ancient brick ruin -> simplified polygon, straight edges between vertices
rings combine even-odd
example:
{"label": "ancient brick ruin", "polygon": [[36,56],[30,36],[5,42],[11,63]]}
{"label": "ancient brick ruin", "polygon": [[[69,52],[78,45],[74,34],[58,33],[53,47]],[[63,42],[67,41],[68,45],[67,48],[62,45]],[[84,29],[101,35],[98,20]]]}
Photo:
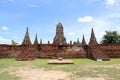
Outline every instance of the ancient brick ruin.
{"label": "ancient brick ruin", "polygon": [[61,23],[58,23],[57,26],[56,30],[56,34],[53,42],[54,45],[65,45],[66,43],[66,38],[64,36],[63,27]]}
{"label": "ancient brick ruin", "polygon": [[22,45],[31,45],[30,37],[29,36],[28,27],[27,27],[25,36],[23,40]]}
{"label": "ancient brick ruin", "polygon": [[53,40],[53,43],[51,44],[44,44],[42,43],[42,39],[40,39],[40,43],[39,44],[37,37],[37,33],[35,39],[34,44],[31,43],[29,34],[28,27],[27,27],[26,31],[25,36],[21,45],[14,45],[0,44],[0,58],[16,58],[16,60],[23,61],[29,60],[33,60],[37,58],[56,58],[60,57],[65,58],[88,58],[96,60],[99,59],[106,61],[110,60],[110,58],[120,58],[120,44],[98,44],[98,43],[95,36],[94,31],[92,28],[89,44],[86,44],[85,38],[83,34],[82,44],[75,44],[77,45],[72,44],[72,41],[70,41],[69,45],[66,41],[66,37],[65,39],[64,34],[63,25],[60,23],[58,23],[56,29],[56,34]]}

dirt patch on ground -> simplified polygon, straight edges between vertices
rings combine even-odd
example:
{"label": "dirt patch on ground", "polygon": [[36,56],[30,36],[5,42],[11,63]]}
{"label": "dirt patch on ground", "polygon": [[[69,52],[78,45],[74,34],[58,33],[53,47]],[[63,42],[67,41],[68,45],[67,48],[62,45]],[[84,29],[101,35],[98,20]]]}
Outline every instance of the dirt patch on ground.
{"label": "dirt patch on ground", "polygon": [[43,69],[32,68],[24,67],[25,68],[20,68],[16,69],[16,72],[15,70],[8,72],[11,74],[13,74],[17,76],[21,77],[22,80],[61,80],[59,79],[64,80],[69,80],[69,75],[70,77],[71,73],[62,71],[57,71],[53,70],[47,71]]}
{"label": "dirt patch on ground", "polygon": [[[9,71],[10,74],[15,75],[21,77],[21,80],[71,80],[70,77],[74,76],[74,78],[76,77],[71,73],[70,72],[66,72],[58,70],[46,70],[42,68],[42,69],[31,67],[20,67],[18,68],[13,68],[10,70]],[[106,79],[102,76],[94,78],[92,77],[83,77],[75,79],[75,80],[104,80]]]}
{"label": "dirt patch on ground", "polygon": [[[6,71],[10,73],[11,74],[21,77],[21,80],[72,80],[70,79],[75,80],[104,80],[109,79],[109,75],[108,77],[107,74],[97,74],[100,73],[96,70],[94,70],[92,71],[96,73],[98,77],[90,77],[92,76],[86,77],[87,76],[79,77],[81,76],[77,77],[74,73],[71,73],[74,71],[68,72],[64,72],[66,71],[59,70],[59,68],[65,68],[65,69],[69,67],[65,66],[62,66],[58,65],[60,66],[50,67],[53,69],[48,70],[44,68],[38,68],[33,66],[17,67],[10,67],[6,69],[2,70],[2,72],[5,72]],[[92,66],[92,69],[95,68],[101,67],[106,69],[103,69],[104,73],[105,72],[108,70],[105,68],[117,68],[118,70],[120,69],[120,65],[118,64],[116,65],[104,65],[100,66],[102,65],[97,65],[93,67],[92,65],[90,68],[90,70]],[[79,69],[76,69],[81,71],[82,68],[82,70],[86,70],[88,69],[89,71],[89,67],[76,67]]]}
{"label": "dirt patch on ground", "polygon": [[98,78],[86,77],[82,77],[76,80],[106,80],[103,78]]}

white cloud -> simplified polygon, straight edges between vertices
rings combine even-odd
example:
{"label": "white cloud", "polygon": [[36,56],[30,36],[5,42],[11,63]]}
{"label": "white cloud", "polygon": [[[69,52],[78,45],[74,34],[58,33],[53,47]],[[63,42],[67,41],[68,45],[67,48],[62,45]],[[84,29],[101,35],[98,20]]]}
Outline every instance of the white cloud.
{"label": "white cloud", "polygon": [[1,37],[0,38],[0,44],[6,43],[10,43],[11,40]]}
{"label": "white cloud", "polygon": [[[119,32],[120,34],[120,22],[119,24],[120,20],[120,14],[116,13],[118,14],[113,13],[109,13],[109,14],[96,17],[94,17],[94,21],[93,19],[92,23],[80,24],[78,25],[83,25],[84,27],[81,28],[83,29],[77,29],[82,32],[81,33],[79,36],[81,35],[82,36],[81,34],[84,34],[85,36],[86,42],[89,42],[91,32],[91,28],[94,28],[95,35],[97,39],[98,43],[99,42],[101,41],[104,34],[105,34],[105,30],[106,31],[114,30]],[[81,26],[77,26],[79,27]]]}
{"label": "white cloud", "polygon": [[117,1],[118,0],[106,0],[106,5],[114,5]]}
{"label": "white cloud", "polygon": [[[80,29],[82,33],[83,34],[84,34],[86,42],[89,43],[90,38],[91,34],[91,28],[95,29],[94,30],[95,35],[98,42],[98,44],[101,40],[103,35],[106,30],[110,30],[111,29],[111,25],[112,25],[109,21],[105,20],[107,19],[103,17],[104,18],[100,17],[98,17],[93,19],[95,20],[93,21],[91,25],[91,23],[89,24],[90,23],[86,24],[86,26],[81,29]],[[80,35],[81,35],[81,34],[80,33]]]}
{"label": "white cloud", "polygon": [[4,30],[8,30],[8,27],[6,26],[2,26],[3,31]]}
{"label": "white cloud", "polygon": [[116,5],[118,5],[119,1],[120,0],[106,0],[106,4],[105,2],[106,8],[112,7]]}
{"label": "white cloud", "polygon": [[71,36],[75,35],[75,32],[72,32],[68,33],[69,36]]}
{"label": "white cloud", "polygon": [[93,17],[91,16],[86,16],[82,18],[80,16],[80,19],[79,17],[77,21],[80,22],[92,22],[93,21]]}

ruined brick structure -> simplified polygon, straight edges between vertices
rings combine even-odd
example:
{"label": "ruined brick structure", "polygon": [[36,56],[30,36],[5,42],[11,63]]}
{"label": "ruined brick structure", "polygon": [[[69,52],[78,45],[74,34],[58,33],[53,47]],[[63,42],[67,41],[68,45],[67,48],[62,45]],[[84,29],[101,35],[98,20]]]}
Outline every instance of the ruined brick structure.
{"label": "ruined brick structure", "polygon": [[38,45],[37,33],[35,39],[34,44],[37,45]]}
{"label": "ruined brick structure", "polygon": [[56,58],[60,57],[65,58],[88,58],[96,60],[99,59],[106,61],[110,60],[110,58],[120,58],[120,44],[98,44],[98,43],[95,36],[93,28],[92,27],[91,35],[90,39],[89,44],[86,44],[85,38],[83,34],[82,44],[73,45],[71,40],[69,45],[66,41],[66,38],[64,36],[64,32],[63,27],[61,23],[58,23],[56,29],[56,34],[53,40],[53,43],[51,44],[43,44],[42,41],[42,37],[40,40],[40,44],[38,41],[37,35],[36,33],[35,39],[33,44],[32,45],[30,39],[29,35],[28,26],[26,30],[25,36],[21,45],[14,45],[0,44],[0,58],[16,58],[16,60],[20,60],[24,61],[29,60],[33,60],[37,58]]}
{"label": "ruined brick structure", "polygon": [[54,39],[53,44],[60,45],[65,45],[66,43],[66,38],[64,36],[63,25],[60,23],[57,24],[57,25],[55,38]]}
{"label": "ruined brick structure", "polygon": [[30,37],[29,36],[28,27],[27,27],[25,36],[23,40],[22,45],[31,45]]}
{"label": "ruined brick structure", "polygon": [[84,45],[85,47],[86,43],[84,35],[83,34],[82,45],[83,47]]}

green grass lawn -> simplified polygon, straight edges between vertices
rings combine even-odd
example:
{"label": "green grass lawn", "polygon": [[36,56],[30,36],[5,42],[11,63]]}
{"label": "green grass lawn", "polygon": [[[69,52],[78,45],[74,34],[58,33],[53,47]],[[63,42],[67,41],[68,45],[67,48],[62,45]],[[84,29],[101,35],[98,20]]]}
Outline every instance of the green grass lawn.
{"label": "green grass lawn", "polygon": [[87,59],[72,59],[74,62],[74,64],[47,64],[47,61],[50,59],[38,59],[31,61],[15,61],[15,59],[0,59],[0,80],[21,80],[21,78],[15,75],[13,75],[9,74],[8,70],[13,67],[13,68],[18,67],[33,66],[35,68],[44,68],[46,70],[59,70],[67,72],[70,72],[74,75],[70,76],[70,80],[76,80],[82,77],[104,77],[105,79],[106,80],[116,80],[120,79],[120,58],[112,58],[111,61],[106,61],[98,62],[93,60]]}

